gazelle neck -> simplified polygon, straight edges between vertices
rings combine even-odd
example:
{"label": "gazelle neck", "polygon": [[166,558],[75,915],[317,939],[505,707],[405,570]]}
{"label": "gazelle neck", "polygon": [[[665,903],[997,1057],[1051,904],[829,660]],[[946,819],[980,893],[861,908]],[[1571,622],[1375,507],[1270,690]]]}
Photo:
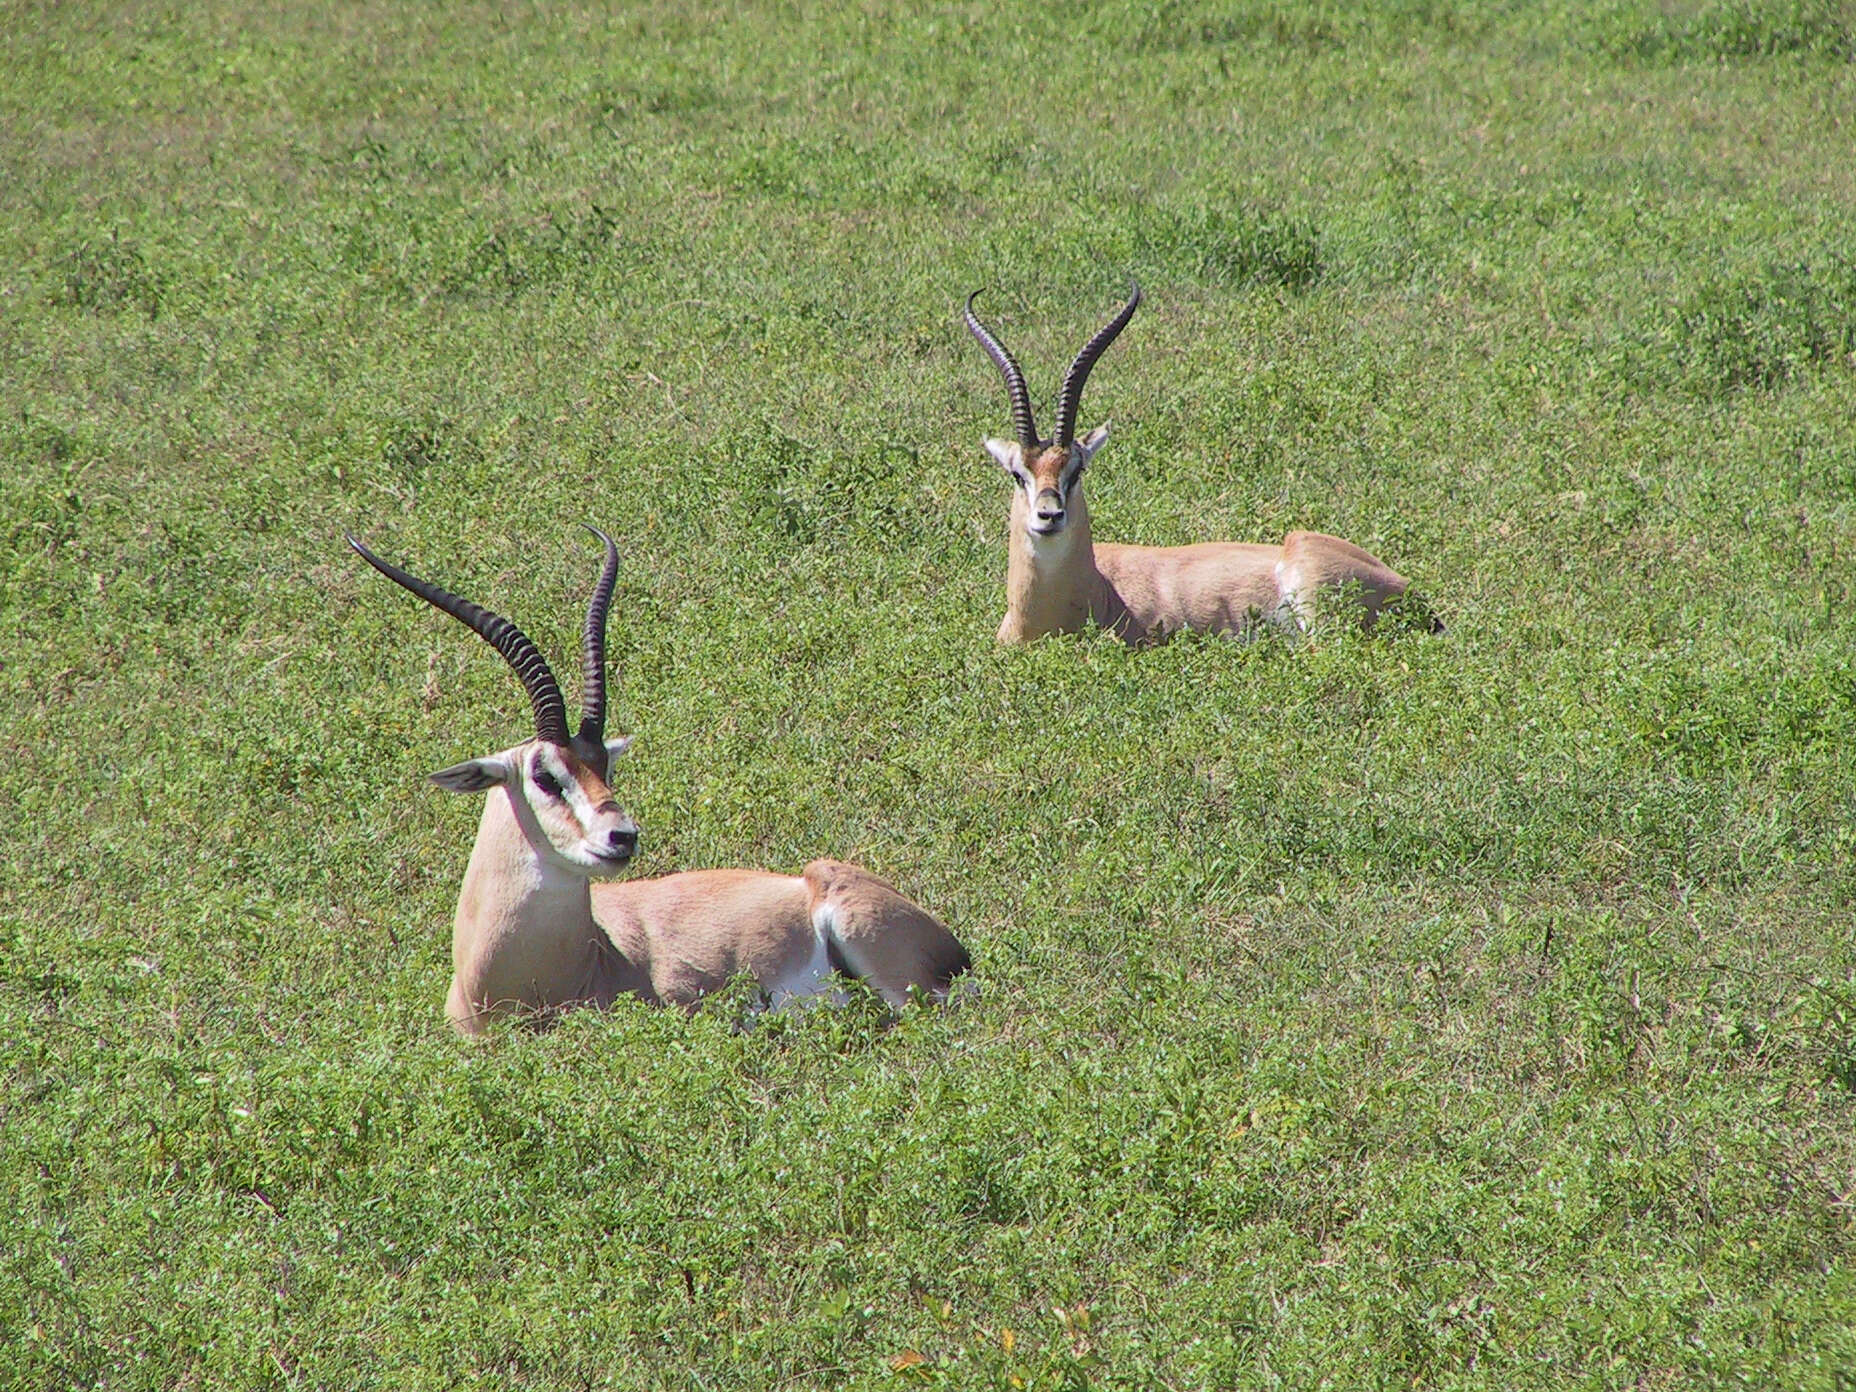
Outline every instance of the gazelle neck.
{"label": "gazelle neck", "polygon": [[1089,514],[1080,479],[1069,490],[1064,528],[1053,536],[1037,536],[1028,530],[1030,507],[1022,489],[1014,489],[1010,526],[1006,613],[997,636],[1003,641],[1024,641],[1053,632],[1073,631],[1083,627],[1094,609],[1101,578],[1095,562]]}
{"label": "gazelle neck", "polygon": [[619,994],[636,988],[632,966],[621,958],[593,917],[589,881],[542,850],[549,844],[523,799],[507,786],[490,789],[458,902],[453,941],[454,974],[446,1010],[455,1026],[469,1033],[481,1028],[487,1016],[515,1001],[552,1006],[584,1001],[606,1006]]}

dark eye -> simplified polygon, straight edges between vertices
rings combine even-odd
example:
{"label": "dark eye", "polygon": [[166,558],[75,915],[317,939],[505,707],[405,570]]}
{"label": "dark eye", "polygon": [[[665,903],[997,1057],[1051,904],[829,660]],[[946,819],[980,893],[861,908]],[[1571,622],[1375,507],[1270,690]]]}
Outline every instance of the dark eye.
{"label": "dark eye", "polygon": [[533,774],[533,781],[536,786],[545,796],[559,800],[563,795],[562,785],[548,769],[537,767]]}

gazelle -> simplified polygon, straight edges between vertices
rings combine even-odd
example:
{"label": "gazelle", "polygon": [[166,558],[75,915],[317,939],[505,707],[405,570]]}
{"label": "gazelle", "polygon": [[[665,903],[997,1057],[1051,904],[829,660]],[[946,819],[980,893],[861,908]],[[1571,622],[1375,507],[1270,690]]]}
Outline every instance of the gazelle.
{"label": "gazelle", "polygon": [[611,761],[630,741],[605,738],[605,629],[617,571],[617,549],[605,534],[589,527],[604,545],[605,559],[583,623],[583,718],[571,737],[560,686],[535,645],[513,623],[379,558],[351,535],[348,544],[380,573],[461,622],[497,649],[519,677],[532,703],[536,734],[511,748],[438,771],[431,780],[449,791],[489,793],[456,910],[447,1016],[459,1032],[477,1034],[497,1015],[545,1013],[577,1005],[608,1006],[621,994],[689,1007],[739,973],[750,974],[774,1004],[830,991],[834,972],[861,978],[897,1007],[915,992],[944,999],[952,979],[970,966],[966,949],[940,922],[868,870],[832,860],[815,860],[790,877],[746,868],[693,871],[633,882],[608,882],[636,852],[639,831],[610,791]]}
{"label": "gazelle", "polygon": [[1077,631],[1091,621],[1131,644],[1163,640],[1181,629],[1234,634],[1263,620],[1306,628],[1324,588],[1354,587],[1368,625],[1387,601],[1405,592],[1407,581],[1366,550],[1338,537],[1307,531],[1289,532],[1280,545],[1222,542],[1173,547],[1094,544],[1080,476],[1110,434],[1105,422],[1077,441],[1074,424],[1090,369],[1131,319],[1142,298],[1137,284],[1123,307],[1079,352],[1063,378],[1055,409],[1054,436],[1039,437],[1022,371],[1014,358],[972,311],[977,290],[966,300],[965,325],[996,364],[1009,393],[1016,440],[988,438],[984,446],[1013,481],[1006,612],[997,634],[1001,642],[1025,642],[1049,633]]}

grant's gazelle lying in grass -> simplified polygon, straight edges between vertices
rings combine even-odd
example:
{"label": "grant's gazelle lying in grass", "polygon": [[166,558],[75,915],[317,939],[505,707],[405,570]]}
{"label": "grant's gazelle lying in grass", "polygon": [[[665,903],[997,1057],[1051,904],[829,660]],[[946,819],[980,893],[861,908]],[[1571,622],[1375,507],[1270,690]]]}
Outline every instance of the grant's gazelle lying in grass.
{"label": "grant's gazelle lying in grass", "polygon": [[1163,640],[1180,629],[1233,634],[1266,620],[1304,629],[1313,616],[1322,590],[1345,588],[1357,597],[1368,625],[1386,602],[1405,592],[1407,581],[1366,550],[1338,537],[1307,531],[1290,532],[1279,545],[1219,542],[1165,548],[1094,543],[1080,476],[1110,434],[1106,423],[1075,440],[1075,424],[1083,388],[1096,361],[1128,323],[1142,299],[1138,285],[1118,314],[1083,347],[1066,371],[1056,403],[1054,436],[1039,437],[1022,371],[1013,356],[973,313],[974,295],[967,297],[965,325],[993,360],[1008,388],[1016,440],[988,438],[984,446],[1013,481],[1006,612],[997,634],[1003,642],[1028,641],[1049,633],[1077,631],[1091,621],[1131,644]]}
{"label": "grant's gazelle lying in grass", "polygon": [[900,1006],[914,993],[944,999],[952,979],[970,966],[966,949],[941,923],[875,875],[854,865],[817,859],[793,876],[744,869],[701,870],[630,882],[607,882],[637,850],[638,829],[612,796],[609,763],[629,741],[605,738],[605,629],[618,564],[612,540],[591,528],[605,546],[605,560],[584,621],[583,718],[571,737],[561,688],[534,644],[509,621],[381,559],[350,535],[348,544],[376,570],[472,629],[498,650],[520,678],[534,707],[535,737],[497,753],[440,770],[431,779],[449,791],[489,793],[456,911],[447,1016],[460,1032],[477,1033],[497,1014],[540,1014],[578,1005],[608,1006],[622,993],[665,1004],[692,1005],[741,972],[753,977],[774,1003],[829,992],[835,972],[866,980],[890,1004]]}

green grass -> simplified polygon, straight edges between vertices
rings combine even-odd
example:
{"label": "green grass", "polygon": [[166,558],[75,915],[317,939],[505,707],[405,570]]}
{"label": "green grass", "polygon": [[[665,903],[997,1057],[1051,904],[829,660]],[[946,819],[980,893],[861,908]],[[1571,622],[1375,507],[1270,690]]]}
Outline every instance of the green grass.
{"label": "green grass", "polygon": [[[1306,4],[714,6],[0,6],[0,1146],[0,1388],[1847,1387],[1856,1374],[1856,612],[1856,166],[1848,157],[1856,15],[1846,3]],[[493,653],[369,574],[339,543],[343,529],[517,619],[566,672],[596,561],[582,518],[620,541],[614,727],[639,736],[619,783],[645,834],[642,871],[855,857],[943,915],[976,954],[979,999],[888,1026],[867,1001],[739,1029],[740,1001],[688,1016],[633,1007],[467,1046],[442,1023],[451,908],[478,810],[422,776],[524,734],[527,702]],[[1094,374],[1080,424],[1117,423],[1088,483],[1099,536],[1162,543],[1326,528],[1368,545],[1416,581],[1449,632],[1123,650],[1089,637],[997,650],[1007,488],[979,444],[1008,425],[1002,390],[956,313],[976,286],[1042,399],[1133,274],[1148,304]]]}

